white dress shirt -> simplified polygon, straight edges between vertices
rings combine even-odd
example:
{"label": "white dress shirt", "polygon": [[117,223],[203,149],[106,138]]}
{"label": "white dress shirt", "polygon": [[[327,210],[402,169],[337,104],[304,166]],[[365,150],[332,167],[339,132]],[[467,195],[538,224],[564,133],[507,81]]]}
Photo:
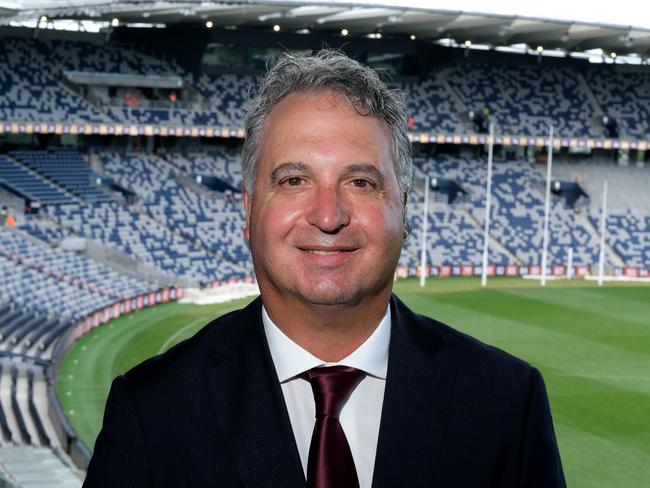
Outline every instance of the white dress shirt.
{"label": "white dress shirt", "polygon": [[317,358],[287,337],[271,320],[263,307],[262,313],[264,328],[271,354],[281,386],[302,464],[303,470],[306,477],[309,448],[315,423],[315,403],[310,383],[306,380],[298,377],[301,373],[318,366],[344,365],[364,371],[366,375],[357,386],[341,410],[339,419],[349,444],[358,476],[360,488],[371,488],[375,460],[387,371],[391,324],[390,307],[388,307],[386,314],[370,337],[350,355],[336,363],[328,363]]}

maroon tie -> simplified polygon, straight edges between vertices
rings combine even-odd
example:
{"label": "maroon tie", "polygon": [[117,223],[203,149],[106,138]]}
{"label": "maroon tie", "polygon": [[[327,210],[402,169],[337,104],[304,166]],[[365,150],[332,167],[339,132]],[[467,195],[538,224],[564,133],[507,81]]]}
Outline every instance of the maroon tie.
{"label": "maroon tie", "polygon": [[310,446],[307,471],[307,488],[359,488],[359,483],[350,448],[339,420],[339,414],[343,405],[365,374],[354,368],[344,366],[317,367],[306,372],[301,376],[310,381],[315,401],[316,420]]}

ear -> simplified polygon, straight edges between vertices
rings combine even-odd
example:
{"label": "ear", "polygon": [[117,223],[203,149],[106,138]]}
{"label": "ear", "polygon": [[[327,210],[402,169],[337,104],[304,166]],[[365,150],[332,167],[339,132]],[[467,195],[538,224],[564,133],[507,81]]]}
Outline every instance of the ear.
{"label": "ear", "polygon": [[245,213],[246,221],[245,226],[243,230],[244,237],[247,242],[250,242],[250,223],[251,213],[252,197],[247,188],[244,185],[243,190],[243,197]]}

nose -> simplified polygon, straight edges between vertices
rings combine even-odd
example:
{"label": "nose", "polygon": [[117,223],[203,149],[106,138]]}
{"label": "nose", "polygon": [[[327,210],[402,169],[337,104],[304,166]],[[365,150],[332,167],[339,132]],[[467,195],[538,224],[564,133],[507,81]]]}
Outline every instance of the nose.
{"label": "nose", "polygon": [[322,231],[326,233],[336,233],[342,228],[348,225],[350,221],[350,214],[348,204],[341,195],[338,187],[334,186],[328,186],[326,187],[319,187],[314,193],[313,197],[309,203],[310,207],[307,213],[307,219],[308,223],[319,228]]}

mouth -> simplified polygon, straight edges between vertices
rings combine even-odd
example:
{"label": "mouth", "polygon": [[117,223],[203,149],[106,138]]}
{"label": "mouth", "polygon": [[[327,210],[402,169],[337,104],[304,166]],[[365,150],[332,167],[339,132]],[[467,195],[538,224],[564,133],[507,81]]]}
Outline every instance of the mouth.
{"label": "mouth", "polygon": [[328,255],[333,255],[342,253],[347,252],[352,252],[352,250],[338,250],[340,249],[335,250],[331,250],[311,249],[300,249],[304,252],[306,252],[310,254],[321,255],[325,256]]}
{"label": "mouth", "polygon": [[306,246],[298,246],[299,250],[308,254],[319,256],[331,256],[350,253],[354,252],[358,249],[357,247],[339,246],[334,247]]}

